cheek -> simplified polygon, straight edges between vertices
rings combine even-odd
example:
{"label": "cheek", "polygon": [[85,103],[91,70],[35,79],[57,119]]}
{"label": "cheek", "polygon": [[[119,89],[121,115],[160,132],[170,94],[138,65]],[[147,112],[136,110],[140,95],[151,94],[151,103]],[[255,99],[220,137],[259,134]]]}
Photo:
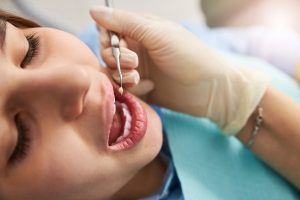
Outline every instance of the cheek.
{"label": "cheek", "polygon": [[103,152],[96,151],[95,148],[84,142],[78,134],[65,134],[58,140],[54,140],[47,150],[47,155],[44,156],[44,168],[41,169],[43,180],[42,182],[47,182],[47,185],[51,185],[51,193],[56,195],[61,193],[61,196],[65,198],[68,197],[72,200],[72,196],[85,196],[85,193],[92,194],[95,192],[99,196],[100,195],[99,188],[101,188],[105,191],[111,191],[110,186],[112,181],[111,176],[114,172],[114,160]]}
{"label": "cheek", "polygon": [[61,200],[75,199],[82,197],[81,199],[86,199],[86,196],[98,198],[100,199],[111,195],[116,192],[117,178],[119,176],[117,173],[119,169],[116,167],[114,159],[102,152],[98,152],[84,142],[77,134],[64,132],[60,134],[54,133],[52,134],[60,137],[47,138],[47,143],[42,145],[40,148],[40,152],[34,156],[29,165],[22,166],[17,175],[13,189],[10,193],[17,199],[15,195],[17,195],[22,199],[63,199]]}

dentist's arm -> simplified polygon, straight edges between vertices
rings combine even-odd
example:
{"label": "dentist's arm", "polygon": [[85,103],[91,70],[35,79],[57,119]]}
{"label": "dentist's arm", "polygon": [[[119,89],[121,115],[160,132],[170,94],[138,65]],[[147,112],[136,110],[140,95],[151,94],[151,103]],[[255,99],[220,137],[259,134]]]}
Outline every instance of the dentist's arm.
{"label": "dentist's arm", "polygon": [[[269,88],[264,95],[260,103],[263,109],[263,123],[255,139],[254,145],[252,147],[252,151],[266,163],[272,167],[276,171],[288,180],[300,190],[300,125],[299,121],[300,117],[300,106],[298,103],[282,94],[274,88]],[[246,124],[236,136],[238,138],[245,144],[249,141],[250,134],[253,130],[257,113],[254,111]]]}
{"label": "dentist's arm", "polygon": [[[217,123],[226,134],[235,135],[246,144],[254,126],[254,119],[257,115],[256,111],[259,104],[264,108],[263,117],[264,122],[255,140],[253,150],[259,157],[285,177],[297,187],[300,188],[300,161],[299,157],[300,149],[300,124],[295,121],[300,118],[300,108],[298,104],[269,86],[269,76],[240,66],[236,66],[208,47],[192,34],[176,24],[163,20],[151,17],[144,17],[123,11],[108,9],[104,7],[99,7],[91,11],[92,16],[99,26],[121,33],[124,37],[129,48],[138,54],[140,62],[137,69],[141,68],[141,77],[149,78],[154,82],[155,86],[149,97],[150,101],[169,108],[196,116],[202,116],[207,117]],[[132,71],[137,70],[132,65]]]}

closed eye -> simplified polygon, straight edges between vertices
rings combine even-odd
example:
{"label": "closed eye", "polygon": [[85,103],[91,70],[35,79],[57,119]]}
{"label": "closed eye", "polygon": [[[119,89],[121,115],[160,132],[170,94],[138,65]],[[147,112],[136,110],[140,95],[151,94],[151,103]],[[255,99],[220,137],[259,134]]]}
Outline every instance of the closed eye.
{"label": "closed eye", "polygon": [[21,63],[21,68],[26,68],[27,65],[30,64],[34,57],[38,55],[39,51],[40,44],[40,40],[39,36],[36,35],[36,33],[32,33],[34,34],[27,35],[25,36],[28,42],[29,46],[26,54]]}
{"label": "closed eye", "polygon": [[22,116],[19,114],[18,113],[15,117],[15,121],[17,132],[17,136],[18,134],[17,140],[14,151],[13,152],[9,159],[9,163],[11,164],[15,164],[17,161],[21,161],[22,159],[26,157],[30,147],[31,142],[30,133],[30,127],[25,123],[26,119],[25,121]]}

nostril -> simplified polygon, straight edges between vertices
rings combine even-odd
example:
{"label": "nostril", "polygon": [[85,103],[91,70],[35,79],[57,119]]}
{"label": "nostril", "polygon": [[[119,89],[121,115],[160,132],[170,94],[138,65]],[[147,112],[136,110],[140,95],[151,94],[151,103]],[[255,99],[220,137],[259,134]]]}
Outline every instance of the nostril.
{"label": "nostril", "polygon": [[81,114],[84,110],[84,109],[86,101],[87,95],[88,95],[89,87],[87,87],[87,88],[83,95],[81,105],[82,105],[81,108],[82,109]]}
{"label": "nostril", "polygon": [[62,100],[62,113],[65,120],[72,120],[77,118],[83,113],[87,95],[91,84],[91,81],[88,72],[83,69],[78,68],[80,69],[75,71],[71,72],[72,76],[68,76],[69,80],[66,80],[64,86],[63,95],[61,96]]}
{"label": "nostril", "polygon": [[77,91],[79,92],[76,94],[69,94],[68,100],[64,101],[65,105],[63,109],[65,119],[68,120],[73,120],[77,118],[84,112],[84,108],[86,103],[87,95],[88,95],[89,87],[86,87],[84,91],[81,87],[81,92]]}
{"label": "nostril", "polygon": [[85,98],[83,95],[82,98],[73,98],[72,100],[66,101],[63,102],[64,105],[62,107],[62,114],[63,118],[67,121],[69,121],[73,120],[77,118],[82,114],[84,109]]}

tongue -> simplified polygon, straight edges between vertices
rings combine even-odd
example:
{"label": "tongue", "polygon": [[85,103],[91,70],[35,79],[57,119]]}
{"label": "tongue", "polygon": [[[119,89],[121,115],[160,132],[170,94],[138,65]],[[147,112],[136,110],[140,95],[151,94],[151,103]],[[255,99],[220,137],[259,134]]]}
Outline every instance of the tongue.
{"label": "tongue", "polygon": [[109,139],[109,145],[113,144],[117,139],[117,138],[123,134],[125,118],[124,116],[122,107],[120,103],[118,102],[116,102],[116,112],[113,118],[113,122],[111,127]]}

